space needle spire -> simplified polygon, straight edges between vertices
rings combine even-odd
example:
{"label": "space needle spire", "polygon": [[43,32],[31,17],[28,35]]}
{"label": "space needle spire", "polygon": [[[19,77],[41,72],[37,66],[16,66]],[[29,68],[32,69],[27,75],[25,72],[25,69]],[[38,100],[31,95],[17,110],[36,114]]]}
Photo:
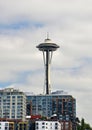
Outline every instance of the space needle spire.
{"label": "space needle spire", "polygon": [[60,47],[59,46],[51,41],[51,39],[49,39],[49,33],[47,33],[47,37],[44,41],[44,42],[40,44],[37,46],[36,46],[39,50],[43,52],[43,57],[45,69],[45,80],[46,94],[50,94],[51,92],[50,87],[51,89],[50,78],[50,68],[51,62],[53,51],[54,51],[58,50],[56,49]]}

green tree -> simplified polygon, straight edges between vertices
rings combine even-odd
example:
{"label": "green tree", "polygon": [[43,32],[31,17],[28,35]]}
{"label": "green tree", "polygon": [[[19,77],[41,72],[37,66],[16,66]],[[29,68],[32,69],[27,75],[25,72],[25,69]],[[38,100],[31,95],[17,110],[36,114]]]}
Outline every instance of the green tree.
{"label": "green tree", "polygon": [[77,125],[77,130],[92,130],[92,128],[89,124],[85,123],[85,121],[82,117],[80,124]]}
{"label": "green tree", "polygon": [[81,129],[79,130],[85,130],[85,126],[84,119],[82,117],[81,124]]}

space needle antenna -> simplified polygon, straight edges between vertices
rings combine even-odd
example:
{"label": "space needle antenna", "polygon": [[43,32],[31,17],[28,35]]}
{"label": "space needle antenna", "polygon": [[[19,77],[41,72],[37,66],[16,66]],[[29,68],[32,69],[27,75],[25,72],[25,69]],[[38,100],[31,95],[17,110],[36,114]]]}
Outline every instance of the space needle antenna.
{"label": "space needle antenna", "polygon": [[49,32],[47,32],[47,39],[49,39]]}

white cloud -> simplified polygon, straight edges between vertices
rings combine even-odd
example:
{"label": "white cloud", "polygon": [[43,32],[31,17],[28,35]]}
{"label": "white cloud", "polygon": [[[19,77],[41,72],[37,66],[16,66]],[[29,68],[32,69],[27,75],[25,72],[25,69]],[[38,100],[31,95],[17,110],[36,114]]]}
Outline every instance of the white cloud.
{"label": "white cloud", "polygon": [[[33,91],[37,93],[39,92],[43,92],[44,82],[44,66],[41,52],[37,50],[36,46],[40,43],[43,42],[46,37],[46,33],[49,32],[50,34],[50,38],[57,43],[61,47],[57,51],[52,54],[54,54],[52,59],[51,70],[51,76],[52,90],[63,89],[67,91],[75,97],[77,101],[77,114],[81,117],[85,117],[88,122],[92,124],[91,115],[91,111],[92,107],[91,102],[92,88],[91,90],[92,82],[91,80],[92,76],[92,36],[91,38],[92,30],[92,1],[90,0],[49,0],[37,0],[39,1],[33,0],[26,0],[28,1],[22,0],[10,0],[6,1],[2,0],[0,2],[0,83],[7,82],[12,83],[10,84],[24,91],[28,90],[29,91]],[[22,20],[25,25],[20,28]],[[28,24],[28,26],[25,26],[26,21]]]}

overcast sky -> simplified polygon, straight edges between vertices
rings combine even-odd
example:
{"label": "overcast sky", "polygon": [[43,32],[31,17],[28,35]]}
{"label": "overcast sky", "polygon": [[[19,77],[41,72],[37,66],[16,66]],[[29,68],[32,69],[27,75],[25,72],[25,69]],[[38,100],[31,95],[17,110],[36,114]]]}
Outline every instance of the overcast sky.
{"label": "overcast sky", "polygon": [[61,47],[54,53],[52,60],[51,69],[51,87],[52,91],[59,90],[63,90],[67,92],[76,98],[77,106],[77,115],[80,119],[83,117],[85,118],[86,122],[92,124],[92,35],[92,0],[0,0],[0,88],[10,87],[14,87],[27,92],[33,92],[37,94],[39,93],[43,93],[44,83],[44,66],[42,54],[36,47],[39,44],[43,42],[46,37],[48,31],[49,33],[49,37],[56,43]]}

